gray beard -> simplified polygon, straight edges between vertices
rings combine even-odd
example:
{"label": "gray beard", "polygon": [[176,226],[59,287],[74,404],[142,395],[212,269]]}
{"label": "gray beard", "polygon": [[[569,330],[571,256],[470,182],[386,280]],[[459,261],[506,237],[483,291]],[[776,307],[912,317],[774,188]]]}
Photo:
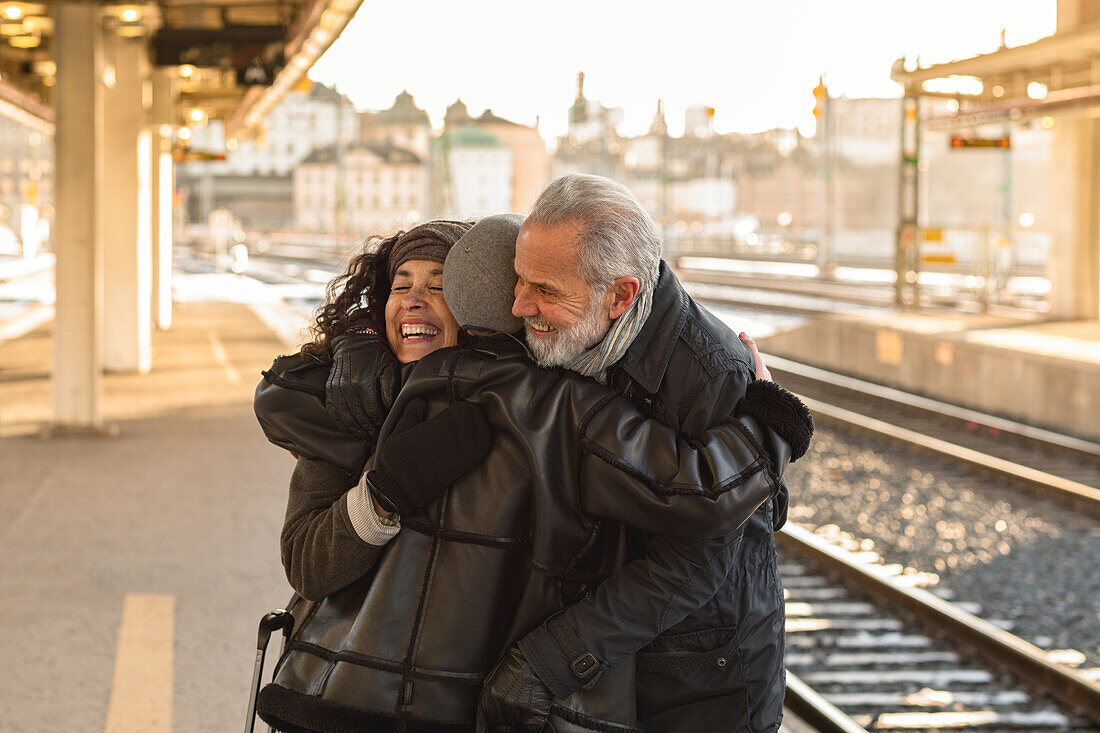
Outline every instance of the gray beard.
{"label": "gray beard", "polygon": [[590,347],[600,341],[608,332],[610,324],[601,318],[602,298],[593,298],[592,306],[577,324],[567,329],[558,329],[554,337],[548,339],[531,334],[531,323],[546,324],[545,320],[540,317],[525,317],[528,346],[538,365],[544,367],[552,367],[567,366]]}

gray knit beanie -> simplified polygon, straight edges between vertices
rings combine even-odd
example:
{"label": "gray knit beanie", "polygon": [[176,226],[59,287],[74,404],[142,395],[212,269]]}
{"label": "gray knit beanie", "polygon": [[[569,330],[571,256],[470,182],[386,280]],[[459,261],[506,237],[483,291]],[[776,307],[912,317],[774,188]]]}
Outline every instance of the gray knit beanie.
{"label": "gray knit beanie", "polygon": [[523,327],[523,321],[511,314],[517,277],[514,269],[515,245],[524,217],[517,214],[504,214],[482,218],[452,246],[445,260],[443,277],[444,299],[459,325],[494,331],[513,333]]}

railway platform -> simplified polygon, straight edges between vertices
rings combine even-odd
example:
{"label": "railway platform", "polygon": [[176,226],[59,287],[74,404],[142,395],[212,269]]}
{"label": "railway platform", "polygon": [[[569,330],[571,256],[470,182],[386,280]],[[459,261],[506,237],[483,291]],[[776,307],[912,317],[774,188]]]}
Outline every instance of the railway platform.
{"label": "railway platform", "polygon": [[1093,440],[1100,439],[1100,321],[1026,322],[995,316],[882,310],[858,313],[822,314],[809,317],[790,327],[757,340],[764,352],[966,407]]}
{"label": "railway platform", "polygon": [[47,323],[2,344],[0,376],[0,627],[9,631],[0,650],[0,668],[10,673],[0,700],[2,728],[13,731],[60,731],[64,730],[221,731],[241,728],[253,664],[256,623],[263,613],[284,603],[290,594],[278,560],[278,539],[292,457],[268,445],[251,412],[252,393],[260,373],[285,346],[246,305],[222,302],[177,303],[174,328],[154,334],[155,359],[148,375],[110,374],[103,379],[106,423],[118,429],[115,437],[41,439],[37,433],[50,419],[51,324]]}

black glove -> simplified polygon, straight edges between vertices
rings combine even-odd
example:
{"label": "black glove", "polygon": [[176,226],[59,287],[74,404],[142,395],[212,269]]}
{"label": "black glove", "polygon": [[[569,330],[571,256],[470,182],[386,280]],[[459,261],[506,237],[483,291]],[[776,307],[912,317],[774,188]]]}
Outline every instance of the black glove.
{"label": "black glove", "polygon": [[480,709],[491,724],[521,726],[525,731],[538,732],[543,730],[549,717],[554,695],[539,678],[527,661],[522,651],[513,646],[484,682],[479,698]]}
{"label": "black glove", "polygon": [[376,460],[367,477],[384,509],[393,508],[404,515],[435,500],[451,484],[480,464],[491,446],[492,435],[489,423],[476,405],[463,401],[455,402],[433,417],[426,419],[427,405],[421,398],[408,403],[393,430],[376,450]]}
{"label": "black glove", "polygon": [[370,329],[342,334],[333,339],[332,348],[333,362],[326,385],[326,410],[335,423],[344,431],[372,444],[377,438],[379,430],[401,387],[400,365],[383,338]]}

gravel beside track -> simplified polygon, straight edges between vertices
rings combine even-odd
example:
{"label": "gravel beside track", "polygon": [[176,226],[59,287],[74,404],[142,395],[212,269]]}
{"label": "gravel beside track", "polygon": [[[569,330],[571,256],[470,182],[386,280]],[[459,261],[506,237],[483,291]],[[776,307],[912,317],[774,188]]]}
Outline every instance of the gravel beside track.
{"label": "gravel beside track", "polygon": [[1009,487],[992,485],[988,478],[956,466],[944,459],[908,452],[887,441],[846,431],[818,428],[808,455],[788,469],[788,483],[792,491],[789,520],[828,532],[848,548],[877,552],[887,562],[938,575],[940,581],[928,588],[955,600],[981,603],[983,619],[1010,622],[1009,631],[1045,649],[1075,649],[1085,654],[1084,667],[1100,666],[1100,522]]}

